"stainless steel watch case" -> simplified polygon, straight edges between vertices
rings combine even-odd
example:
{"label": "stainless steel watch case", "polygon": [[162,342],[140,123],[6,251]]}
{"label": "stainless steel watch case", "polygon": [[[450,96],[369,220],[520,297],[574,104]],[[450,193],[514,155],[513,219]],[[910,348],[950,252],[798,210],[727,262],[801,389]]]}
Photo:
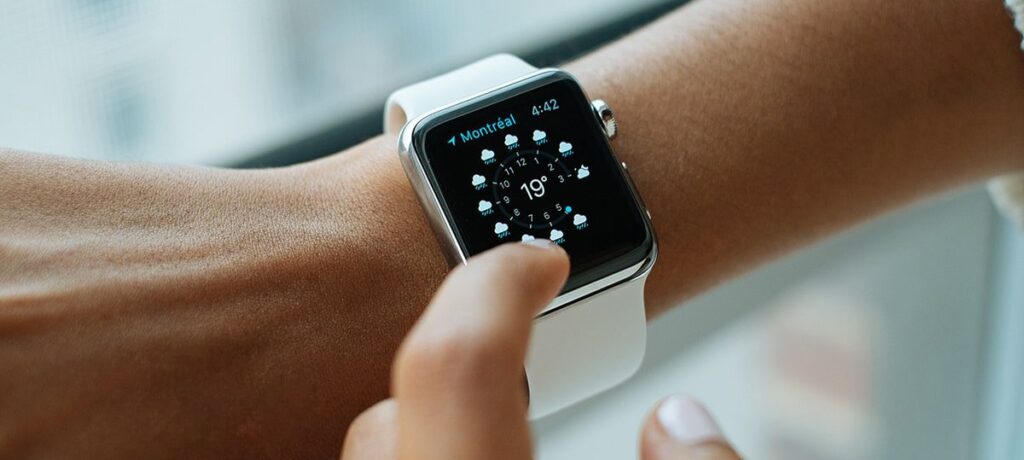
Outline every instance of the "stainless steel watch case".
{"label": "stainless steel watch case", "polygon": [[[420,115],[407,122],[399,133],[398,148],[401,164],[427,216],[433,231],[442,246],[449,265],[454,266],[465,263],[468,257],[463,251],[459,243],[452,224],[443,209],[440,199],[430,181],[416,149],[415,134],[421,123],[426,119],[455,112],[481,98],[514,91],[526,82],[553,75],[579,83],[570,73],[554,68],[543,68],[514,80]],[[616,159],[615,164],[640,210],[644,223],[652,237],[650,250],[640,262],[567,292],[563,292],[547,307],[539,313],[540,317],[612,287],[646,275],[652,268],[658,253],[657,239],[651,222],[650,213],[636,189],[624,163]],[[604,101],[589,99],[595,121],[610,140],[616,135],[617,126],[613,113]]]}

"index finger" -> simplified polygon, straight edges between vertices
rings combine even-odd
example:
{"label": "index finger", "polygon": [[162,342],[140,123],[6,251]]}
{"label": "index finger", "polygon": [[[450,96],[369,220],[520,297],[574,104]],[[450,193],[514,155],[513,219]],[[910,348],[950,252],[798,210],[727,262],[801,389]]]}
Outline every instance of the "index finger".
{"label": "index finger", "polygon": [[505,245],[475,257],[450,275],[400,349],[394,368],[394,393],[399,405],[399,457],[424,459],[499,458],[530,458],[530,442],[523,391],[523,365],[533,318],[541,308],[551,302],[564,284],[569,272],[568,258],[562,249],[549,242],[542,246],[518,244]]}

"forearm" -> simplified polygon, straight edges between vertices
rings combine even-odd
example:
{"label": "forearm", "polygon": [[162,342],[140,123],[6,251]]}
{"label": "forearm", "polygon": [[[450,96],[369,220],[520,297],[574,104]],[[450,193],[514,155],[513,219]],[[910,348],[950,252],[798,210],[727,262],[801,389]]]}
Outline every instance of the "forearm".
{"label": "forearm", "polygon": [[593,96],[606,99],[616,110],[622,129],[614,144],[650,207],[662,254],[648,284],[649,311],[656,313],[774,255],[812,241],[920,197],[955,186],[1024,167],[1024,61],[1018,46],[1020,39],[998,0],[916,2],[884,0],[823,1],[793,0],[764,1],[720,0],[697,2],[635,34],[569,66]]}
{"label": "forearm", "polygon": [[389,368],[395,348],[443,275],[443,266],[417,264],[438,250],[418,244],[415,258],[381,257],[423,240],[421,236],[407,233],[386,211],[417,211],[415,200],[406,190],[402,174],[364,146],[334,160],[330,167],[253,171],[96,162],[0,151],[0,300],[0,457],[155,458],[326,458],[340,446],[345,424],[368,405],[387,396]]}
{"label": "forearm", "polygon": [[[647,287],[648,311],[652,317],[716,283],[772,257],[929,194],[1024,167],[1024,60],[1017,45],[1020,39],[998,0],[916,2],[883,0],[823,1],[797,0],[764,1],[720,0],[695,2],[652,25],[568,66],[592,96],[607,100],[616,111],[621,128],[613,146],[630,171],[651,210],[661,252]],[[368,150],[384,168],[398,169],[390,139],[376,139],[380,146]],[[408,228],[432,241],[420,212]],[[418,260],[417,249],[404,247],[400,257]],[[440,265],[442,260],[432,253],[423,263]]]}
{"label": "forearm", "polygon": [[[661,253],[647,286],[647,308],[651,318],[702,290],[775,256],[922,197],[995,175],[1024,168],[1024,58],[1017,47],[1020,39],[998,0],[917,2],[882,0],[856,0],[843,2],[718,0],[697,2],[624,39],[568,65],[592,96],[608,100],[616,112],[621,128],[613,146],[630,171],[652,213]],[[444,269],[421,211],[400,208],[389,217],[430,243],[402,248],[397,257]],[[391,139],[377,137],[352,153],[378,165],[401,184],[376,184],[392,193],[412,194],[401,175]]]}

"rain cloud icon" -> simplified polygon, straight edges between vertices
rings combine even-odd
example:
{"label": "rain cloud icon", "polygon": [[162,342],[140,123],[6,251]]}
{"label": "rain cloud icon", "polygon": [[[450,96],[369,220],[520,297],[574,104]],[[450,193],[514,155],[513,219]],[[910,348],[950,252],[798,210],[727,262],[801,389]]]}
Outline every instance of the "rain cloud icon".
{"label": "rain cloud icon", "polygon": [[583,179],[589,176],[590,175],[589,168],[585,165],[581,165],[579,169],[578,168],[577,177],[579,179]]}
{"label": "rain cloud icon", "polygon": [[533,235],[528,234],[524,234],[521,239],[524,242],[532,241],[536,239]]}
{"label": "rain cloud icon", "polygon": [[490,201],[482,200],[479,202],[478,209],[481,212],[485,212],[491,209],[492,209],[493,205]]}
{"label": "rain cloud icon", "polygon": [[497,222],[494,227],[494,233],[500,235],[508,231],[509,228],[508,225],[502,222]]}
{"label": "rain cloud icon", "polygon": [[472,178],[472,185],[474,186],[478,186],[484,184],[485,180],[484,176],[478,174],[474,174]]}
{"label": "rain cloud icon", "polygon": [[580,214],[576,214],[573,219],[573,224],[578,226],[581,225],[585,224],[587,221],[587,217],[584,215]]}
{"label": "rain cloud icon", "polygon": [[485,161],[493,159],[495,156],[495,152],[491,150],[487,149],[483,149],[481,152],[481,160]]}
{"label": "rain cloud icon", "polygon": [[558,149],[560,153],[566,153],[572,150],[573,147],[571,143],[567,142],[561,142],[559,143],[559,147]]}
{"label": "rain cloud icon", "polygon": [[552,229],[550,233],[550,240],[555,241],[560,240],[565,235],[561,231],[556,229]]}
{"label": "rain cloud icon", "polygon": [[546,133],[543,131],[539,130],[535,130],[533,133],[533,138],[532,136],[533,141],[539,144],[546,142]]}
{"label": "rain cloud icon", "polygon": [[517,145],[519,140],[517,136],[511,134],[507,134],[505,137],[504,142],[506,146],[511,147]]}

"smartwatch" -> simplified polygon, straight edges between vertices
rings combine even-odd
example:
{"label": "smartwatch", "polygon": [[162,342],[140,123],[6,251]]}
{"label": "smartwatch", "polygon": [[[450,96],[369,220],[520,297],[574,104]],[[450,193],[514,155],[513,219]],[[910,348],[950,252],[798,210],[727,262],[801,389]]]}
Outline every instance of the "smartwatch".
{"label": "smartwatch", "polygon": [[617,160],[608,142],[618,131],[614,115],[604,101],[588,99],[578,82],[566,71],[550,68],[538,69],[511,55],[500,53],[448,73],[395,91],[388,99],[384,117],[385,132],[398,136],[398,149],[403,167],[452,266],[464,262],[470,257],[506,242],[544,238],[562,246],[570,256],[571,270],[568,281],[556,299],[536,316],[525,365],[531,419],[547,415],[619,384],[637,371],[644,354],[646,338],[643,286],[658,252],[650,217],[629,176],[625,164]]}

